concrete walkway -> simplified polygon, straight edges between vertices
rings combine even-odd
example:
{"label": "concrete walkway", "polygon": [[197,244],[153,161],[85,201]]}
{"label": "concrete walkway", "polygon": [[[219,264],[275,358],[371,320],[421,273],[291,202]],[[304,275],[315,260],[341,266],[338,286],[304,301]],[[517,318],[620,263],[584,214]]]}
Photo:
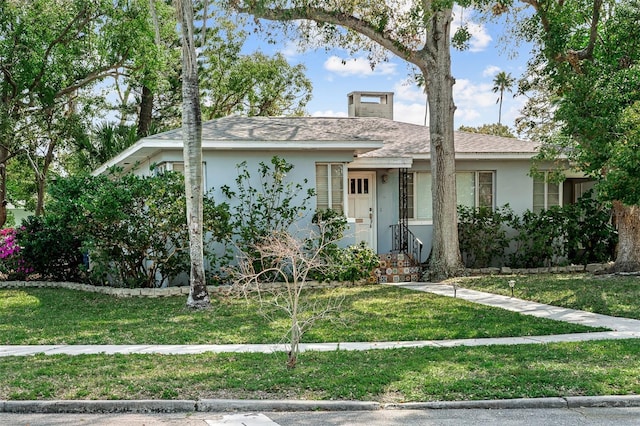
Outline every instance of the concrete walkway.
{"label": "concrete walkway", "polygon": [[[530,302],[519,299],[460,288],[454,289],[451,285],[424,283],[404,283],[396,285],[401,287],[451,297],[455,294],[457,298],[542,318],[546,318],[595,327],[604,327],[613,331],[557,335],[472,339],[377,342],[316,343],[300,344],[300,351],[366,350],[417,347],[439,347],[530,344],[620,339],[640,338],[640,320],[614,317]],[[86,354],[193,354],[209,352],[254,352],[267,353],[287,351],[289,346],[282,344],[234,344],[232,345],[10,345],[0,346],[0,356],[22,356],[40,354],[52,355],[63,354],[75,355]]]}

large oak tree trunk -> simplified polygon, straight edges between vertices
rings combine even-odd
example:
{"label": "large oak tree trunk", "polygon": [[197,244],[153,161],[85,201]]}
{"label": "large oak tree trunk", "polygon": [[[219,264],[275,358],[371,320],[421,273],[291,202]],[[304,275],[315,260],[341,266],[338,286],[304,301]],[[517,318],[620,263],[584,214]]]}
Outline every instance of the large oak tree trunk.
{"label": "large oak tree trunk", "polygon": [[433,233],[431,258],[429,267],[431,278],[437,280],[456,275],[462,267],[458,238],[456,185],[455,176],[454,119],[455,106],[452,95],[452,87],[455,82],[451,74],[451,61],[449,44],[451,15],[450,10],[433,14],[428,44],[432,54],[426,60],[426,67],[422,70],[425,77],[430,116],[431,162],[432,177]]}
{"label": "large oak tree trunk", "polygon": [[187,210],[187,224],[189,231],[189,242],[191,266],[190,271],[190,291],[186,305],[191,308],[206,308],[210,306],[210,300],[205,281],[203,246],[203,199],[202,176],[202,128],[197,67],[197,59],[194,41],[193,8],[190,0],[177,0],[177,7],[180,24],[182,28],[182,85],[183,101],[182,128],[184,145],[183,154],[185,166],[185,186]]}
{"label": "large oak tree trunk", "polygon": [[628,272],[640,270],[640,206],[628,206],[619,201],[613,201],[614,212],[619,238],[614,269],[617,272]]}

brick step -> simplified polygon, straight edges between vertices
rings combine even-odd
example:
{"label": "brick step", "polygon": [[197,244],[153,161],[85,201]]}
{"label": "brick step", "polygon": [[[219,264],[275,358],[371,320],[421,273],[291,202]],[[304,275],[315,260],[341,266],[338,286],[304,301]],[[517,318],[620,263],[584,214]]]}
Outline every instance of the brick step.
{"label": "brick step", "polygon": [[420,280],[421,268],[417,262],[409,256],[402,253],[389,253],[379,255],[380,261],[380,267],[376,268],[374,271],[378,283],[416,282]]}

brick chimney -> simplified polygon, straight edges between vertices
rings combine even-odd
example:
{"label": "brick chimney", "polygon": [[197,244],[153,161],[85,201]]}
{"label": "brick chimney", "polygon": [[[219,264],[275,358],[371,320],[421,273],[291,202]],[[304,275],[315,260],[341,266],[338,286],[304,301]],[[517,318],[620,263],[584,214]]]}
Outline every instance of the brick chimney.
{"label": "brick chimney", "polygon": [[372,92],[356,91],[348,94],[348,117],[378,117],[393,120],[393,92]]}

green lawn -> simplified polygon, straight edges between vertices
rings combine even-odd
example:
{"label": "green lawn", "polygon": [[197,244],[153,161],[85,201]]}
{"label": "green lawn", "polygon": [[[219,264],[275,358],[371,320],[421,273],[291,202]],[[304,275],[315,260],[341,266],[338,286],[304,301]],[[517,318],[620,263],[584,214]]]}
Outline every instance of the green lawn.
{"label": "green lawn", "polygon": [[511,294],[508,284],[508,279],[516,279],[516,284],[513,292],[516,297],[541,303],[598,313],[613,316],[640,319],[640,277],[634,276],[621,276],[582,274],[559,275],[555,274],[513,276],[489,276],[457,279],[461,286],[472,289],[506,295]]}
{"label": "green lawn", "polygon": [[286,354],[211,354],[171,356],[153,355],[96,355],[15,357],[3,358],[0,363],[0,399],[183,399],[216,398],[340,399],[373,400],[388,402],[487,399],[587,395],[640,394],[640,340],[623,340],[536,345],[379,350],[359,352],[343,351],[302,353],[295,370],[286,370]]}
{"label": "green lawn", "polygon": [[[288,322],[280,312],[271,312],[268,319],[257,313],[259,306],[244,299],[223,299],[216,302],[212,310],[196,312],[185,309],[185,296],[154,299],[140,298],[116,298],[108,295],[71,290],[34,288],[17,290],[0,290],[0,344],[221,344],[244,343],[279,343],[286,333]],[[337,291],[337,297],[344,297],[341,313],[332,321],[318,322],[303,338],[304,342],[430,340],[558,334],[593,331],[597,329],[549,320],[529,317],[495,308],[486,307],[455,299],[388,286],[347,287]],[[336,295],[335,291],[316,291],[313,296],[320,299]]]}
{"label": "green lawn", "polygon": [[[212,398],[349,399],[388,402],[487,399],[556,396],[640,394],[640,339],[625,340],[532,345],[317,352],[301,353],[295,370],[286,369],[286,353],[261,354],[240,353],[185,355],[102,355],[10,357],[0,358],[0,399],[193,399]],[[243,299],[221,299],[207,312],[186,311],[184,296],[158,299],[118,299],[107,295],[58,289],[27,289],[19,290],[0,290],[0,344],[91,343],[109,344],[268,343],[281,342],[287,324],[283,317],[264,318],[256,313],[258,306]],[[340,289],[337,296],[344,297],[343,310],[337,321],[320,323],[307,335],[305,341],[365,341],[439,339],[566,333],[593,329],[519,315],[454,299],[387,286],[368,286]],[[597,305],[606,313],[623,312],[638,315],[636,279],[595,278],[551,275],[547,276],[517,277],[516,296],[531,298],[536,294],[552,298],[543,302],[585,309]],[[509,294],[506,278],[502,276],[463,281],[461,285]],[[330,292],[322,291],[313,294],[318,299],[329,297]],[[602,299],[607,302],[599,305],[593,301]]]}

